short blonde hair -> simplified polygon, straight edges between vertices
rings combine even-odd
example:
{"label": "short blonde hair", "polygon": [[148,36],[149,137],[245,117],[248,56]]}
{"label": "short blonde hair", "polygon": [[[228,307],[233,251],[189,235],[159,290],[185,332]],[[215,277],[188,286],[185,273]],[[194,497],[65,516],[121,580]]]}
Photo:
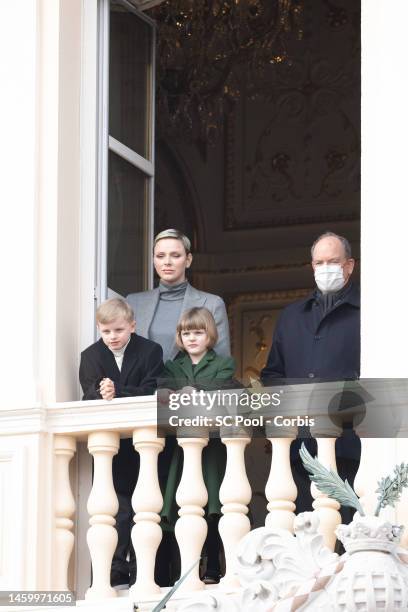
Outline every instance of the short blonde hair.
{"label": "short blonde hair", "polygon": [[96,321],[100,324],[106,324],[111,322],[115,319],[122,317],[129,323],[133,323],[134,319],[134,312],[130,305],[122,298],[111,298],[102,303],[98,308],[96,312]]}
{"label": "short blonde hair", "polygon": [[168,238],[173,239],[179,240],[183,245],[185,249],[187,256],[191,251],[191,242],[187,236],[180,231],[176,229],[168,229],[163,231],[156,235],[154,239],[153,250],[154,252],[156,245],[160,240]]}
{"label": "short blonde hair", "polygon": [[208,348],[213,348],[218,339],[218,333],[215,321],[213,315],[207,308],[201,307],[194,307],[184,312],[181,317],[177,326],[176,337],[176,342],[177,346],[185,351],[182,341],[181,333],[184,331],[197,330],[205,330],[209,338]]}

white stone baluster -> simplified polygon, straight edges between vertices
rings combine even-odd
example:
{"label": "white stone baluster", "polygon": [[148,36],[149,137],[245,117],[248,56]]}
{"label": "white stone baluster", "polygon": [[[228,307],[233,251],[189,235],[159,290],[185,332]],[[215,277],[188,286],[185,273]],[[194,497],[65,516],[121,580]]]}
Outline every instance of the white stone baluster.
{"label": "white stone baluster", "polygon": [[68,567],[74,544],[74,536],[72,532],[73,523],[72,518],[75,511],[75,501],[72,492],[69,475],[69,464],[76,450],[76,441],[74,437],[63,435],[55,435],[54,440],[55,467],[54,474],[55,498],[55,526],[56,530],[55,541],[55,550],[53,568],[53,588],[57,590],[68,590]]}
{"label": "white stone baluster", "polygon": [[280,438],[268,438],[272,445],[272,458],[270,471],[265,490],[265,494],[268,500],[267,508],[269,512],[265,521],[265,525],[269,527],[278,527],[286,529],[293,532],[293,523],[295,516],[295,511],[296,507],[294,502],[297,495],[297,488],[292,475],[290,457],[290,449],[291,443],[294,438]]}
{"label": "white stone baluster", "polygon": [[[176,521],[175,534],[180,550],[181,564],[181,576],[190,569],[200,556],[207,534],[207,524],[204,518],[204,508],[208,501],[208,497],[202,473],[202,451],[208,442],[208,438],[202,437],[198,438],[179,438],[178,443],[183,449],[184,457],[182,477],[176,495],[176,503],[180,506],[179,513],[180,518]],[[180,591],[199,590],[203,588],[204,584],[199,578],[199,565],[197,565],[180,587]]]}
{"label": "white stone baluster", "polygon": [[86,534],[92,562],[92,585],[86,592],[85,599],[102,599],[112,597],[116,597],[117,593],[110,585],[110,574],[112,558],[117,544],[117,532],[115,528],[115,519],[118,509],[118,502],[113,484],[112,471],[112,458],[119,450],[119,432],[94,432],[88,436],[88,448],[94,459],[94,473],[92,489],[88,500],[87,507],[90,518],[89,522],[91,526]]}
{"label": "white stone baluster", "polygon": [[219,531],[224,547],[226,566],[226,573],[220,582],[225,589],[233,589],[240,585],[236,573],[235,567],[236,559],[236,548],[239,541],[244,535],[250,531],[250,522],[247,516],[249,503],[251,499],[251,488],[246,474],[244,454],[246,445],[250,442],[249,436],[240,438],[222,438],[222,442],[226,445],[227,453],[227,461],[224,479],[220,488],[220,500],[223,505],[221,510],[223,515],[219,522]]}
{"label": "white stone baluster", "polygon": [[[322,535],[326,546],[333,551],[336,542],[335,529],[341,522],[341,516],[339,512],[340,504],[335,500],[320,491],[313,482],[311,485],[311,493],[315,501],[312,504],[319,518],[319,531]],[[318,451],[317,458],[327,469],[337,472],[335,449],[336,438],[317,438]]]}
{"label": "white stone baluster", "polygon": [[162,531],[159,525],[160,521],[160,513],[163,503],[158,477],[158,454],[164,449],[164,439],[157,437],[156,427],[139,428],[133,432],[133,446],[140,456],[140,466],[139,477],[132,498],[132,506],[135,513],[134,523],[131,536],[136,555],[137,577],[135,584],[130,588],[130,596],[136,600],[142,598],[148,598],[161,592],[154,579],[155,560],[158,548],[162,538]]}

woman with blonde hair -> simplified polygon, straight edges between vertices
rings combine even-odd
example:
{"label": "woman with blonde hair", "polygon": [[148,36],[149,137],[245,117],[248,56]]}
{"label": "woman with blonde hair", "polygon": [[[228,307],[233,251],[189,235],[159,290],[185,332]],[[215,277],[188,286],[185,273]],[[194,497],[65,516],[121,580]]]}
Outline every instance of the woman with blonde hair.
{"label": "woman with blonde hair", "polygon": [[[186,273],[193,261],[190,239],[177,229],[166,229],[155,236],[153,248],[153,260],[156,272],[160,279],[158,287],[153,290],[129,294],[126,299],[135,312],[137,334],[154,341],[163,347],[163,362],[174,359],[181,349],[176,342],[176,329],[182,315],[191,308],[207,308],[213,317],[216,333],[214,348],[218,356],[230,357],[230,341],[228,320],[225,305],[221,297],[194,288],[187,280]],[[170,552],[174,546],[174,534],[169,532],[163,540],[158,555],[158,583],[163,586],[168,586],[170,577],[168,571],[174,567],[174,555]],[[163,487],[169,489],[166,483],[170,477],[169,470],[177,445],[175,439],[170,437],[166,441],[165,450],[159,455],[159,478]],[[166,558],[169,553],[172,561],[168,564]]]}
{"label": "woman with blonde hair", "polygon": [[206,307],[214,317],[218,338],[214,348],[220,356],[230,356],[230,343],[228,319],[224,302],[219,296],[198,290],[191,286],[186,277],[186,272],[192,263],[191,243],[187,236],[175,229],[168,229],[159,233],[154,239],[153,258],[155,269],[160,279],[158,287],[150,291],[128,294],[127,300],[135,312],[137,333],[142,336],[156,342],[163,347],[164,361],[175,358],[179,350],[175,341],[176,327],[183,312],[194,307]]}

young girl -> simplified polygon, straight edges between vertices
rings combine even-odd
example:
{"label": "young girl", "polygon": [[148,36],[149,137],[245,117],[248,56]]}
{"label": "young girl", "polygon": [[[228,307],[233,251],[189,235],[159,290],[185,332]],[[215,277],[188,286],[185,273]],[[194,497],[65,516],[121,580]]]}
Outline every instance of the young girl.
{"label": "young girl", "polygon": [[163,378],[169,381],[169,386],[176,384],[177,388],[187,385],[199,388],[200,384],[206,388],[217,388],[217,382],[232,379],[235,369],[235,363],[233,357],[222,357],[216,354],[212,347],[217,343],[218,333],[214,318],[210,311],[203,307],[195,307],[184,312],[177,325],[176,338],[176,344],[181,350],[173,360],[168,360],[165,364]]}
{"label": "young girl", "polygon": [[[213,350],[218,338],[217,329],[213,315],[205,307],[195,307],[184,312],[177,326],[176,343],[181,350],[174,360],[165,362],[163,377],[166,386],[175,389],[190,387],[207,390],[225,387],[234,378],[235,364],[233,357],[221,357]],[[219,500],[219,489],[225,472],[226,458],[225,448],[219,438],[211,438],[203,453],[203,474],[208,493],[207,515],[208,533],[205,546],[207,553],[207,565],[204,581],[208,583],[218,582],[220,575],[219,555],[221,543],[218,531],[218,522],[221,515],[221,506]],[[175,495],[182,471],[182,449],[176,444],[171,462],[164,497],[162,520],[169,526],[173,526],[177,517],[177,509],[175,501]]]}

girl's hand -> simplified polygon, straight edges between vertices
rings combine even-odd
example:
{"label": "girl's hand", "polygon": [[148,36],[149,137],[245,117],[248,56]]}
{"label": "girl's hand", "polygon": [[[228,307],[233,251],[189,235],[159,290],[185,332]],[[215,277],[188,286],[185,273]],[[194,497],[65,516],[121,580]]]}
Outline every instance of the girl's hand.
{"label": "girl's hand", "polygon": [[196,391],[195,387],[191,386],[186,386],[181,389],[180,393],[190,393],[190,394]]}

